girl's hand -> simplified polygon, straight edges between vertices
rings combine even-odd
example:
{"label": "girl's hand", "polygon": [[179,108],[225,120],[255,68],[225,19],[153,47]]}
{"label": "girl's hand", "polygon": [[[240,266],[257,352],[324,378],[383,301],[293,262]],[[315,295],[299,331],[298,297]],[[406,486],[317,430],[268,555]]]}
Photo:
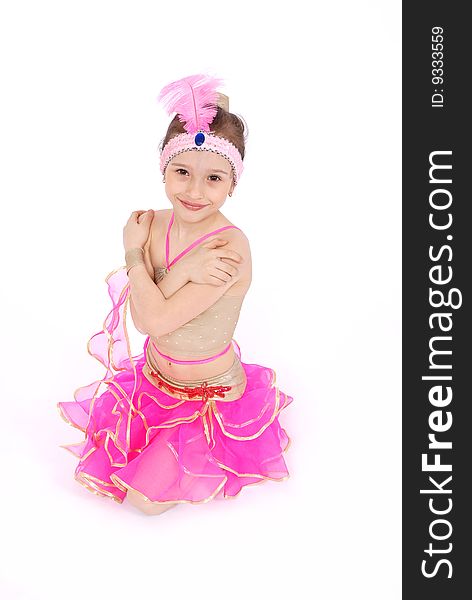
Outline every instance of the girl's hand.
{"label": "girl's hand", "polygon": [[132,248],[143,248],[149,236],[151,224],[154,217],[154,210],[143,211],[141,210],[132,213],[123,230],[123,242],[125,250],[126,251]]}
{"label": "girl's hand", "polygon": [[217,286],[224,285],[234,277],[238,275],[239,271],[232,263],[241,263],[243,259],[238,253],[232,250],[223,248],[228,244],[228,241],[217,237],[209,239],[203,244],[197,247],[179,260],[181,268],[185,270],[189,282],[201,284],[209,284]]}

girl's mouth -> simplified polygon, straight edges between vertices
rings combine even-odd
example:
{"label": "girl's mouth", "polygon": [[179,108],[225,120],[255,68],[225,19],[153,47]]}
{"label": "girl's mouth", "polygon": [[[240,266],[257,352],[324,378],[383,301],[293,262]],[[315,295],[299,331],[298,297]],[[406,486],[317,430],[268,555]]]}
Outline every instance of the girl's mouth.
{"label": "girl's mouth", "polygon": [[179,199],[179,200],[183,206],[189,210],[196,211],[200,210],[206,206],[208,205],[202,205],[194,203],[192,203]]}

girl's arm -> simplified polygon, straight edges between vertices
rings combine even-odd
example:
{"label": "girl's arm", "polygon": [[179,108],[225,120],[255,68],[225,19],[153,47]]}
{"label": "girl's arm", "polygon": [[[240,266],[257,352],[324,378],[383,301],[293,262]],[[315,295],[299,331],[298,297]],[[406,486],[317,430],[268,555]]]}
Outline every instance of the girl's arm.
{"label": "girl's arm", "polygon": [[[242,266],[231,280],[222,285],[216,286],[209,284],[199,284],[188,282],[166,299],[160,288],[156,285],[151,277],[146,264],[138,264],[129,271],[130,288],[135,310],[140,318],[141,332],[152,336],[159,337],[175,330],[200,314],[216,302],[237,281],[250,277],[250,251],[247,239],[242,232],[232,235],[231,246],[243,259]],[[166,276],[167,277],[172,273],[172,269]]]}
{"label": "girl's arm", "polygon": [[164,277],[156,284],[165,298],[168,299],[190,281],[185,269],[181,268],[181,265],[177,264],[176,263],[168,273],[164,274]]}
{"label": "girl's arm", "polygon": [[[157,286],[166,300],[184,286],[189,280],[187,271],[177,262],[174,266],[157,285]],[[132,319],[137,330],[145,334],[143,321],[138,310],[137,310],[131,292],[130,297],[130,308]],[[154,270],[151,262],[149,249],[150,237],[144,248],[144,259],[146,270],[154,285]]]}
{"label": "girl's arm", "polygon": [[[212,284],[212,286],[225,286],[227,281],[235,282],[238,270],[234,265],[240,266],[242,257],[235,250],[228,247],[229,240],[216,236],[208,240],[202,246],[198,247],[185,256],[172,267],[156,285],[154,281],[154,269],[151,261],[150,250],[153,229],[151,229],[147,240],[143,248],[145,271],[154,286],[158,288],[165,300],[169,300],[172,296],[190,282],[194,284]],[[142,314],[131,285],[130,304],[131,314],[135,327],[143,334],[147,333],[146,322],[146,315]],[[165,211],[157,211],[157,215]],[[247,240],[241,231],[242,236]]]}
{"label": "girl's arm", "polygon": [[[183,286],[189,281],[188,274],[185,269],[181,269],[181,264],[177,263],[164,277],[157,285],[166,299],[169,297]],[[144,260],[147,272],[154,282],[154,268],[153,268],[150,256],[150,248],[152,237],[152,228],[151,230],[148,239],[144,247]]]}

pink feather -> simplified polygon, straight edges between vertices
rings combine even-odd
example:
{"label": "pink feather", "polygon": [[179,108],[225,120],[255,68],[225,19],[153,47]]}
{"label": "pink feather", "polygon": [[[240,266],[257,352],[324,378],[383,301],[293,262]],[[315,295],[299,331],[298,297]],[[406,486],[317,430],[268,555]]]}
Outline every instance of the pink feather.
{"label": "pink feather", "polygon": [[162,89],[158,97],[167,111],[169,115],[175,112],[179,115],[179,119],[188,133],[195,133],[200,130],[207,131],[217,112],[217,103],[218,97],[216,89],[221,84],[223,80],[202,74],[196,74],[182,79],[169,84]]}

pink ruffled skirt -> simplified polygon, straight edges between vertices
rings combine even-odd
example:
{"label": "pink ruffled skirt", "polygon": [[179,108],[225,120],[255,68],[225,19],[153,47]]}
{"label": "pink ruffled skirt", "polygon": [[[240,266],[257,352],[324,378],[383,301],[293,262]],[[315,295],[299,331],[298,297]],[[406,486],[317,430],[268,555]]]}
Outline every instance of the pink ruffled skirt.
{"label": "pink ruffled skirt", "polygon": [[[248,382],[241,397],[229,402],[216,397],[186,400],[176,399],[154,385],[144,376],[145,352],[136,357],[131,357],[124,319],[129,293],[126,276],[122,267],[106,277],[114,307],[106,318],[103,329],[89,340],[88,347],[90,353],[107,367],[106,378],[77,390],[74,401],[56,403],[60,414],[68,423],[84,432],[85,436],[81,443],[62,445],[79,459],[74,478],[89,490],[100,495],[110,497],[121,503],[130,489],[153,503],[201,503],[216,499],[233,498],[246,486],[270,480],[277,481],[287,480],[289,473],[283,456],[291,441],[278,420],[280,412],[292,402],[292,398],[277,388],[273,369],[258,365],[241,363]],[[100,385],[105,385],[105,390],[99,394]]]}

